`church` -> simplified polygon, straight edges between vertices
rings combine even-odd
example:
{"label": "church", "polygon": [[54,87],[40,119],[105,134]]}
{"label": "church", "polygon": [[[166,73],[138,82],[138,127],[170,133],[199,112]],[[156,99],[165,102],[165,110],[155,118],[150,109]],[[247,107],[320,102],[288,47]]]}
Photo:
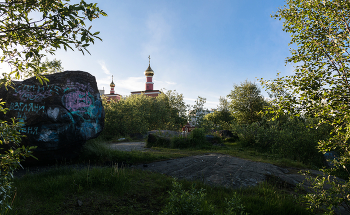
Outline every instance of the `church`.
{"label": "church", "polygon": [[[149,58],[149,65],[147,69],[145,70],[144,74],[146,77],[145,90],[143,91],[137,91],[131,92],[131,95],[139,94],[143,94],[152,97],[157,97],[161,92],[158,90],[154,90],[154,86],[153,88],[154,83],[152,81],[154,75],[154,71],[152,69],[150,65],[150,55]],[[108,101],[114,100],[117,101],[121,100],[122,96],[120,94],[116,94],[114,90],[115,85],[113,81],[113,75],[112,77],[112,81],[110,85],[110,94],[104,94],[104,96],[106,96]]]}

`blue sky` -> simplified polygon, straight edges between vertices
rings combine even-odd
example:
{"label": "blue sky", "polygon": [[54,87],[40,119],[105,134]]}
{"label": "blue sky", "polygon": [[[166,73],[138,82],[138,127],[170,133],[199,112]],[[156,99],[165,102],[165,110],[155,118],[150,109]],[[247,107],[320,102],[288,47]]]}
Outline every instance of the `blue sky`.
{"label": "blue sky", "polygon": [[[144,73],[148,66],[148,56],[151,55],[151,66],[155,73],[153,80],[155,89],[162,89],[175,90],[184,95],[186,103],[193,105],[198,95],[207,99],[206,108],[217,108],[219,96],[226,96],[233,88],[233,84],[239,84],[246,80],[257,82],[256,78],[272,79],[276,77],[277,71],[286,76],[293,73],[293,65],[285,65],[285,58],[290,55],[289,49],[290,35],[282,31],[283,22],[270,17],[286,3],[282,0],[270,0],[266,1],[256,0],[245,1],[237,0],[128,0],[121,1],[111,0],[95,0],[100,8],[107,13],[109,17],[102,17],[92,22],[92,31],[99,31],[103,42],[97,41],[89,49],[91,55],[78,52],[59,50],[51,59],[55,58],[61,60],[65,70],[80,70],[88,72],[96,77],[99,89],[104,88],[108,94],[112,74],[114,79],[116,93],[123,95],[129,95],[131,91],[144,90],[146,80]],[[268,95],[263,91],[264,96]]]}

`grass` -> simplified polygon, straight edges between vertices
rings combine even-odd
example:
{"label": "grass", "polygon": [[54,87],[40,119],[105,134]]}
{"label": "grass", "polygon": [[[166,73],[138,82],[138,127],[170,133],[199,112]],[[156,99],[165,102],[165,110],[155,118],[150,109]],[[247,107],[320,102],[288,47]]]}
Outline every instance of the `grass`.
{"label": "grass", "polygon": [[140,163],[148,163],[150,162],[164,160],[181,157],[188,156],[188,153],[179,151],[174,151],[170,153],[166,151],[159,150],[151,151],[123,151],[113,150],[108,147],[108,143],[100,139],[94,139],[87,142],[84,147],[80,157],[78,161],[80,163],[92,163],[102,165],[106,164],[119,163],[123,163],[129,165]]}
{"label": "grass", "polygon": [[212,153],[219,153],[237,157],[254,161],[259,162],[271,163],[272,164],[283,167],[292,167],[300,169],[318,169],[315,166],[303,164],[302,162],[291,160],[278,155],[260,152],[253,148],[243,148],[239,142],[229,143],[231,142],[225,142],[225,147],[213,146],[198,148],[175,149],[158,147],[152,147],[150,151],[118,151],[109,149],[108,145],[109,143],[100,138],[99,138],[88,141],[85,145],[84,149],[79,161],[87,163],[89,162],[101,165],[102,164],[121,163],[128,164],[147,163],[157,161],[177,158]]}
{"label": "grass", "polygon": [[[175,158],[211,153],[221,153],[255,161],[265,162],[283,166],[302,168],[308,168],[304,164],[286,159],[273,155],[261,153],[253,149],[242,148],[239,143],[225,143],[225,147],[215,146],[211,147],[187,149],[174,149],[153,147],[151,151],[136,151],[126,152],[111,150],[105,141],[99,138],[94,140],[90,140],[85,146],[81,156],[76,162],[80,164],[87,163],[103,165],[99,167],[92,167],[88,164],[86,168],[61,167],[57,166],[48,171],[35,174],[27,174],[20,178],[16,178],[14,182],[15,191],[15,197],[12,203],[14,209],[7,214],[157,214],[164,209],[169,202],[169,192],[173,189],[172,184],[173,178],[161,174],[127,168],[121,168],[116,163],[130,164],[144,163]],[[237,194],[241,200],[246,212],[250,214],[309,214],[302,205],[297,203],[298,196],[288,188],[282,187],[276,187],[276,183],[270,180],[250,188],[235,190],[223,187],[212,187],[201,182],[179,180],[185,190],[196,189],[205,189],[206,194],[205,201],[214,206],[215,214],[227,214],[227,205],[226,200]]]}
{"label": "grass", "polygon": [[[16,196],[13,202],[13,209],[9,214],[128,214],[158,214],[165,206],[168,203],[169,193],[172,189],[172,184],[173,178],[160,174],[126,168],[118,168],[118,166],[111,167],[102,167],[79,169],[59,167],[53,169],[46,172],[35,174],[28,174],[20,178],[15,179],[14,184],[16,188]],[[226,206],[225,199],[229,199],[237,193],[246,209],[249,214],[309,214],[303,207],[296,203],[297,198],[292,196],[287,192],[279,189],[267,183],[261,183],[257,187],[238,190],[234,190],[223,187],[212,187],[204,184],[198,181],[189,181],[179,180],[185,190],[189,190],[192,188],[199,189],[204,188],[206,193],[205,201],[213,205],[215,209],[215,214],[225,214]]]}
{"label": "grass", "polygon": [[117,165],[112,167],[103,167],[87,168],[80,170],[72,168],[56,168],[44,173],[34,174],[28,174],[21,178],[15,180],[15,184],[17,194],[13,204],[14,209],[8,214],[150,214],[154,211],[159,211],[165,202],[166,189],[169,189],[171,178],[161,177],[160,174],[151,174],[147,172],[133,170],[126,168],[118,168]]}

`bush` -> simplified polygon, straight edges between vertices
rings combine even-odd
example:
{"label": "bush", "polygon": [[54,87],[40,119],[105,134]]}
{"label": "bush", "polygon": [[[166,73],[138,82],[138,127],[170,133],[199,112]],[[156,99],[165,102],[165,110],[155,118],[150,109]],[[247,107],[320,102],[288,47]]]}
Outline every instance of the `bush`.
{"label": "bush", "polygon": [[[158,136],[162,134],[149,134],[147,139],[146,142],[146,147],[155,147],[176,148],[186,148],[205,147],[211,144],[206,140],[204,129],[200,128],[196,128],[198,129],[195,129],[191,132],[190,133],[187,138],[185,137],[179,136],[175,136],[171,137],[173,138]],[[220,142],[221,142],[221,138],[219,137],[215,137],[215,141]]]}
{"label": "bush", "polygon": [[105,112],[105,127],[101,135],[110,136],[132,136],[136,134],[136,136],[140,137],[148,131],[161,129],[159,130],[167,129],[178,130],[182,127],[186,120],[183,116],[179,116],[179,110],[171,106],[168,96],[172,95],[166,95],[163,93],[154,98],[144,95],[132,95],[117,102],[113,101],[108,102],[104,96],[103,100],[103,104]]}
{"label": "bush", "polygon": [[213,205],[208,203],[205,199],[206,194],[203,188],[199,190],[195,189],[193,186],[191,190],[187,191],[182,189],[182,185],[176,181],[173,181],[173,190],[169,191],[170,196],[168,200],[169,201],[164,210],[159,213],[164,215],[169,214],[177,215],[186,214],[215,214],[215,209]]}
{"label": "bush", "polygon": [[171,140],[170,138],[162,137],[152,134],[149,134],[146,141],[146,147],[150,148],[153,147],[162,147],[169,148],[171,145]]}
{"label": "bush", "polygon": [[171,148],[184,148],[189,147],[190,143],[189,144],[189,139],[182,137],[173,137],[172,139],[172,143]]}
{"label": "bush", "polygon": [[318,166],[323,166],[323,156],[317,149],[318,142],[321,140],[326,139],[329,129],[327,126],[314,127],[314,119],[292,118],[284,122],[274,121],[268,121],[264,120],[247,125],[233,125],[234,131],[238,134],[241,145],[247,147],[254,147],[261,151],[274,153],[275,154],[279,154],[284,157],[303,162],[306,164],[312,164]]}
{"label": "bush", "polygon": [[[168,199],[168,202],[165,207],[160,213],[164,215],[170,214],[174,215],[191,214],[208,214],[213,215],[220,214],[222,213],[218,213],[216,207],[212,204],[209,203],[206,199],[206,190],[202,188],[198,190],[192,186],[190,190],[187,191],[183,189],[181,184],[175,180],[173,182],[173,189],[169,193],[170,195]],[[246,215],[245,208],[236,192],[235,194],[229,199],[225,199],[225,214],[229,215],[233,215],[237,214]]]}
{"label": "bush", "polygon": [[202,128],[197,128],[193,130],[192,130],[189,135],[189,139],[190,147],[194,147],[206,145],[209,143],[206,141],[205,134],[205,130]]}

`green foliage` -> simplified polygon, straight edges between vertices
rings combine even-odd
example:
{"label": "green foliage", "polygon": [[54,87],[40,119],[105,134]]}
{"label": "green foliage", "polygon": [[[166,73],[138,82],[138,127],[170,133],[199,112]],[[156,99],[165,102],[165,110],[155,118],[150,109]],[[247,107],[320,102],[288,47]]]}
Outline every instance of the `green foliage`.
{"label": "green foliage", "polygon": [[248,215],[247,211],[246,213],[245,211],[245,207],[242,203],[242,201],[240,197],[239,197],[237,193],[234,193],[231,199],[225,199],[225,202],[227,205],[225,213],[227,215]]}
{"label": "green foliage", "polygon": [[[309,116],[317,118],[319,125],[324,124],[331,125],[333,129],[330,133],[329,138],[318,143],[318,149],[323,153],[336,150],[339,154],[339,158],[334,163],[336,168],[341,169],[350,164],[350,149],[349,145],[350,129],[349,123],[350,119],[350,112],[349,105],[350,101],[349,92],[350,86],[349,77],[349,36],[350,2],[338,0],[319,0],[315,1],[301,0],[287,0],[287,4],[276,13],[273,17],[284,20],[283,29],[285,32],[290,33],[292,38],[290,44],[295,44],[297,48],[291,50],[292,56],[286,59],[286,63],[297,63],[294,75],[283,77],[279,77],[271,81],[260,80],[276,97],[272,102],[273,106],[271,111],[277,115],[287,113],[299,116],[303,114]],[[338,201],[338,205],[343,201],[348,201],[350,196],[345,196],[342,200]],[[325,209],[329,207],[318,201],[316,207],[323,205]],[[325,182],[319,179],[319,183]]]}
{"label": "green foliage", "polygon": [[[79,166],[55,167],[49,170],[16,178],[14,182],[17,189],[17,195],[13,203],[14,208],[9,214],[115,214],[156,214],[165,209],[170,202],[170,192],[176,189],[172,186],[173,179],[163,174],[129,168],[121,168],[116,165],[109,167],[85,167]],[[185,199],[193,199],[192,204],[197,205],[195,201],[200,199],[199,190],[204,196],[204,204],[213,205],[214,211],[210,214],[242,214],[247,213],[260,215],[281,214],[285,215],[310,214],[305,210],[305,206],[298,204],[296,197],[265,182],[253,187],[238,190],[217,186],[204,185],[203,183],[183,180],[176,183],[181,183],[181,188],[178,195],[175,194],[174,199],[181,201]],[[83,201],[82,207],[77,207],[77,200]]]}
{"label": "green foliage", "polygon": [[183,94],[179,94],[176,90],[167,90],[167,92],[164,88],[161,92],[167,97],[171,111],[172,121],[173,119],[174,125],[175,125],[182,127],[186,124],[187,124],[187,111],[189,107],[185,104]]}
{"label": "green foliage", "polygon": [[204,128],[196,128],[189,133],[187,137],[176,137],[172,138],[172,145],[171,143],[172,148],[202,148],[210,145],[210,143],[206,140],[205,136],[205,132]]}
{"label": "green foliage", "polygon": [[[37,77],[40,82],[48,80],[41,76],[42,71],[40,65],[41,60],[47,53],[52,55],[59,48],[69,49],[73,50],[73,47],[84,53],[89,45],[94,42],[94,39],[101,39],[97,36],[100,32],[90,32],[91,26],[87,27],[84,21],[91,21],[97,18],[101,15],[106,16],[106,14],[93,3],[87,3],[83,0],[78,4],[69,4],[65,1],[48,0],[44,1],[11,1],[7,0],[0,4],[0,12],[1,16],[0,21],[0,33],[2,40],[0,47],[2,54],[1,63],[7,63],[11,68],[11,72],[7,73],[3,73],[3,78],[2,83],[10,84],[13,75],[18,79],[29,72],[33,75]],[[37,15],[33,16],[34,12]]]}
{"label": "green foliage", "polygon": [[[36,147],[20,147],[21,137],[23,137],[20,132],[23,123],[16,120],[12,118],[12,122],[8,122],[0,119],[0,143],[1,147],[5,147],[7,149],[1,148],[0,151],[0,205],[0,209],[1,215],[10,209],[11,209],[9,199],[12,195],[12,187],[13,173],[16,169],[20,167],[20,161],[27,157],[31,156],[31,151]],[[0,102],[0,112],[5,113],[8,110],[3,108],[4,102]]]}
{"label": "green foliage", "polygon": [[[307,181],[313,185],[312,190],[313,192],[305,195],[301,201],[313,212],[316,211],[321,211],[326,212],[331,214],[335,206],[339,205],[341,201],[342,205],[347,212],[350,213],[350,202],[349,198],[350,192],[350,181],[341,182],[337,181],[334,177],[329,176],[325,177],[326,176],[320,177],[321,176],[314,177],[310,176],[308,172],[304,174],[307,175]],[[325,192],[325,186],[328,187],[327,192]]]}
{"label": "green foliage", "polygon": [[[41,84],[50,80],[42,76],[49,71],[49,67],[60,68],[57,61],[41,63],[42,58],[48,54],[54,54],[54,51],[62,47],[66,50],[69,48],[73,50],[72,46],[76,48],[84,53],[84,50],[88,52],[87,47],[96,39],[99,32],[90,33],[91,26],[87,28],[85,25],[85,20],[91,21],[101,15],[106,16],[106,14],[93,3],[88,4],[83,0],[78,4],[69,5],[66,1],[58,1],[54,0],[38,1],[33,0],[27,1],[14,1],[6,0],[0,4],[0,35],[1,39],[0,48],[2,55],[0,59],[0,63],[6,63],[11,68],[11,72],[3,73],[0,82],[0,86],[4,85],[6,89],[10,86],[13,79],[19,79],[23,77],[35,76]],[[31,156],[31,151],[34,147],[27,148],[19,146],[22,136],[19,131],[23,124],[13,119],[12,122],[0,121],[1,125],[0,130],[0,145],[5,145],[5,149],[0,150],[1,167],[0,182],[0,207],[2,213],[10,208],[7,201],[10,191],[13,171],[20,166],[20,161],[26,157]],[[0,114],[7,112],[0,103]]]}
{"label": "green foliage", "polygon": [[[206,190],[203,188],[199,189],[199,190],[194,187],[195,184],[193,184],[190,190],[184,190],[181,183],[174,180],[172,183],[173,189],[167,193],[171,194],[168,199],[168,202],[165,207],[160,213],[165,215],[168,214],[178,215],[187,214],[212,214],[210,215],[220,214],[214,205],[208,202],[206,197],[207,195]],[[233,196],[229,199],[225,198],[225,215],[242,215],[246,214],[244,205],[241,202],[241,200],[237,193],[233,193]]]}
{"label": "green foliage", "polygon": [[208,111],[204,109],[204,105],[206,102],[206,98],[205,98],[198,96],[198,97],[195,102],[195,105],[193,105],[191,110],[189,112],[189,121],[193,123],[192,124],[199,128],[203,126],[204,120],[204,116],[205,116],[207,112]]}
{"label": "green foliage", "polygon": [[189,139],[182,137],[173,137],[172,140],[171,147],[174,148],[180,148],[178,149],[189,148],[190,146]]}
{"label": "green foliage", "polygon": [[249,125],[241,125],[235,124],[233,132],[237,132],[241,144],[246,147],[253,147],[258,149],[261,151],[265,151],[298,161],[300,161],[308,165],[313,165],[321,167],[324,163],[322,154],[317,149],[317,143],[321,140],[328,139],[330,128],[326,126],[312,127],[316,121],[312,119],[307,120],[300,118],[290,118],[289,120],[282,122],[277,120],[273,121],[262,120],[262,121],[253,123]]}
{"label": "green foliage", "polygon": [[162,93],[158,97],[154,98],[144,95],[132,95],[117,102],[113,101],[107,103],[106,99],[103,99],[103,102],[105,110],[105,128],[102,135],[111,136],[124,136],[135,133],[139,133],[143,134],[151,130],[179,130],[186,120],[179,115],[178,109],[172,107],[168,96]]}
{"label": "green foliage", "polygon": [[[46,58],[44,62],[40,63],[40,67],[39,70],[41,71],[41,75],[45,75],[52,74],[64,71],[61,60],[57,60],[55,59],[51,61]],[[24,74],[23,75],[24,78],[29,78],[34,76],[35,75],[31,72],[33,71],[28,71],[28,73]]]}
{"label": "green foliage", "polygon": [[146,142],[146,147],[154,147],[175,148],[181,148],[179,149],[188,148],[199,148],[207,146],[211,144],[206,140],[205,134],[205,130],[202,128],[197,128],[195,129],[189,133],[187,137],[182,137],[182,135],[170,137],[163,137],[162,135],[158,134],[149,134]]}
{"label": "green foliage", "polygon": [[228,130],[230,129],[230,125],[234,119],[234,118],[231,112],[227,110],[228,111],[224,110],[220,111],[215,111],[204,116],[204,126],[202,127],[207,127],[211,130]]}
{"label": "green foliage", "polygon": [[167,137],[162,137],[157,135],[151,134],[149,134],[147,139],[146,142],[146,147],[150,148],[153,147],[160,147],[169,148],[171,145],[171,139]]}
{"label": "green foliage", "polygon": [[203,128],[197,128],[193,130],[189,133],[189,135],[190,145],[193,147],[197,146],[204,145],[206,144],[205,131]]}
{"label": "green foliage", "polygon": [[205,190],[203,188],[198,190],[193,187],[188,191],[183,190],[181,184],[175,180],[173,182],[173,189],[169,192],[170,196],[168,200],[169,201],[164,210],[159,213],[164,215],[169,214],[179,215],[184,214],[215,214],[215,209],[213,205],[207,202],[205,198],[206,196]]}
{"label": "green foliage", "polygon": [[261,115],[258,113],[263,110],[263,109],[266,104],[257,85],[250,82],[247,80],[239,85],[234,85],[234,90],[231,90],[231,93],[227,96],[231,101],[229,106],[231,110],[236,121],[240,124],[250,124],[261,120]]}
{"label": "green foliage", "polygon": [[220,96],[219,101],[218,109],[212,113],[210,113],[204,116],[203,121],[204,126],[203,126],[207,131],[212,130],[229,130],[231,124],[234,119],[232,113],[229,109],[229,103],[227,99],[223,97]]}

